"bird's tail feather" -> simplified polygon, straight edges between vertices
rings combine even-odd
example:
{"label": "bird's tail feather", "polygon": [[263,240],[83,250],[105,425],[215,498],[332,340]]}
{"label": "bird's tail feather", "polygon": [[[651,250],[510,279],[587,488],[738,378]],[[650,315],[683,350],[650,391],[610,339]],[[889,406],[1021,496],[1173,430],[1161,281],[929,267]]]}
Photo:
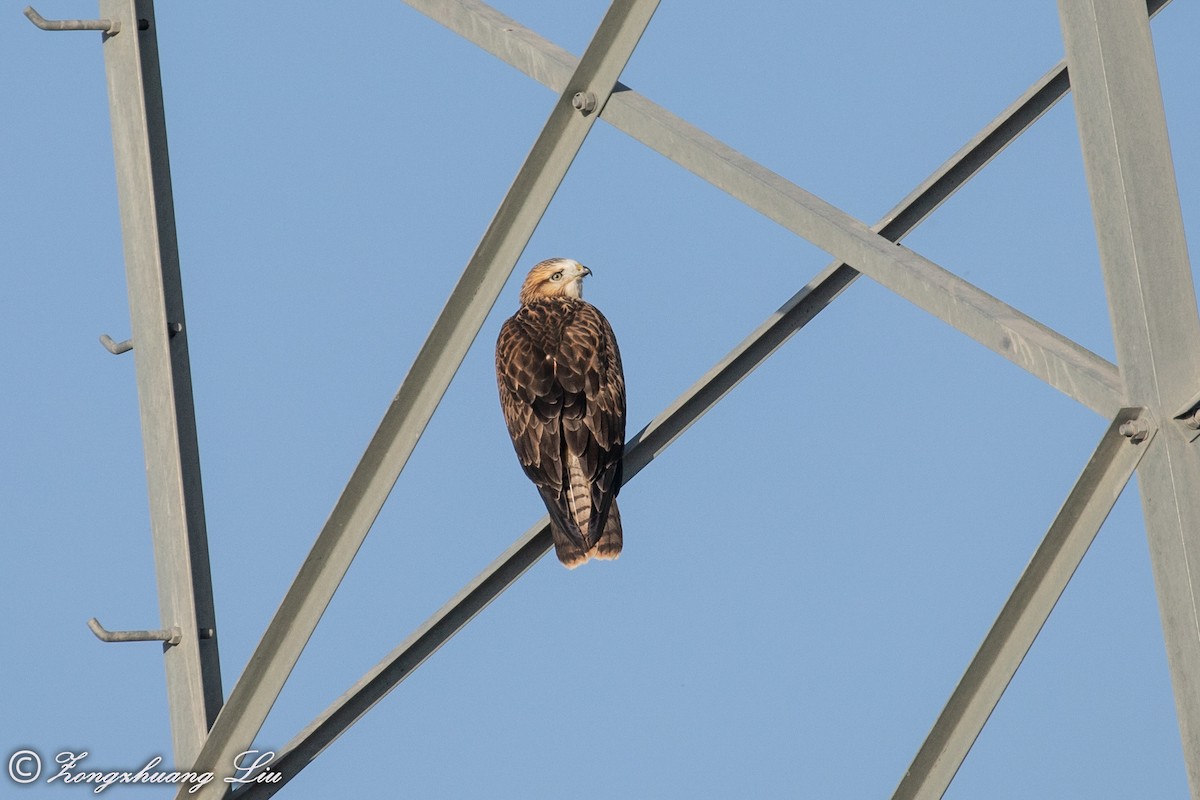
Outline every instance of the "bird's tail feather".
{"label": "bird's tail feather", "polygon": [[607,519],[603,530],[595,544],[587,553],[586,557],[592,557],[602,560],[614,560],[620,555],[623,543],[623,534],[620,516],[617,504],[614,499],[609,506]]}
{"label": "bird's tail feather", "polygon": [[[565,495],[569,520],[586,539],[589,533],[589,526],[593,514],[591,490],[591,483],[583,472],[578,458],[569,454],[565,460],[567,468]],[[585,550],[590,546],[590,542],[585,542]]]}
{"label": "bird's tail feather", "polygon": [[552,517],[551,522],[551,533],[557,557],[561,563],[569,569],[573,569],[588,560],[589,556],[578,537],[570,536]]}

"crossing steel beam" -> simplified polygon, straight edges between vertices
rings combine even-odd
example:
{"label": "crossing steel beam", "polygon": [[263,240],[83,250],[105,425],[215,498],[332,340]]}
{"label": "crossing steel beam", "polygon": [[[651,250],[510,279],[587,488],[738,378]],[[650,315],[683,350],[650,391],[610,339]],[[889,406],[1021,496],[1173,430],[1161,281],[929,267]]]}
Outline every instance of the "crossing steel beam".
{"label": "crossing steel beam", "polygon": [[[622,85],[600,114],[607,122],[868,276],[1105,417],[1112,418],[1124,404],[1119,376],[1114,365],[909,249],[901,247],[830,204],[790,182],[633,91]],[[576,60],[565,51],[477,0],[404,0],[408,4],[557,91],[563,85]]]}
{"label": "crossing steel beam", "polygon": [[[598,115],[658,5],[658,0],[615,0],[564,87],[544,127],[450,297],[314,545],[221,712],[195,765],[198,771],[232,775],[235,757],[249,747],[363,541],[444,393]],[[228,788],[216,780],[190,797],[216,799]]]}
{"label": "crossing steel beam", "polygon": [[170,718],[176,764],[191,764],[223,702],[192,390],[161,85],[153,3],[149,0],[100,0],[100,15],[114,25],[102,37],[109,94],[118,194],[132,330],[132,334],[162,629],[179,629],[179,642],[163,647]]}
{"label": "crossing steel beam", "polygon": [[[1144,411],[1124,409],[1118,413],[1037,552],[896,793],[896,797],[941,797],[977,736],[1155,434]],[[548,527],[544,518],[288,745],[275,766],[292,776],[530,567],[549,547]],[[629,445],[627,481],[779,345],[836,297],[859,273],[845,263],[834,262]],[[1010,109],[872,230],[895,242],[960,185],[951,177],[962,171],[964,181],[1068,90],[1066,66],[1059,64]],[[486,15],[465,17],[476,23],[485,18],[504,27],[507,58],[531,73],[553,63],[553,51],[537,49],[537,37],[483,6]],[[1111,364],[1102,366],[1104,403],[1111,403],[1121,389]],[[245,800],[271,796],[278,789],[264,784],[250,789]],[[1148,10],[1152,16],[1164,3],[1151,1]],[[1099,412],[1107,406],[1078,397]],[[453,4],[460,11],[474,3]]]}
{"label": "crossing steel beam", "polygon": [[[280,782],[251,785],[237,793],[239,800],[263,800],[276,792],[409,675],[535,563],[551,545],[545,516],[482,572],[286,745],[269,769],[283,776]],[[631,479],[791,337],[833,301],[860,273],[835,260],[629,441],[626,456],[625,482]],[[1033,123],[1070,89],[1064,63],[1059,63],[884,216],[873,228],[891,240],[905,235]],[[1118,455],[1108,438],[1092,461],[1110,464]],[[1103,467],[1090,465],[1088,474],[1095,478]],[[1127,411],[1118,418],[1117,427],[1132,418]],[[514,29],[516,39],[527,38],[527,34]]]}
{"label": "crossing steel beam", "polygon": [[1075,90],[1075,109],[1119,365],[1129,403],[1147,407],[1158,419],[1170,421],[1144,456],[1138,472],[1151,558],[1192,797],[1200,797],[1200,454],[1192,431],[1171,420],[1200,390],[1200,325],[1150,29],[1139,0],[1058,0],[1065,49]]}

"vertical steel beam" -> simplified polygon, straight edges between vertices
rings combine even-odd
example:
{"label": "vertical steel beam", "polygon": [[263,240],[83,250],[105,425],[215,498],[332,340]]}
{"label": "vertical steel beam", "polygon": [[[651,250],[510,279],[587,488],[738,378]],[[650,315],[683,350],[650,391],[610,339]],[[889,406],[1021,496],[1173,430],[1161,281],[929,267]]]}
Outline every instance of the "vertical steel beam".
{"label": "vertical steel beam", "polygon": [[187,765],[194,760],[221,705],[222,695],[187,341],[173,205],[153,6],[151,0],[100,0],[100,16],[120,22],[119,32],[103,36],[137,381],[162,627],[180,629],[180,643],[163,647],[176,764]]}
{"label": "vertical steel beam", "polygon": [[[1120,368],[1129,404],[1146,406],[1160,420],[1169,421],[1200,386],[1200,321],[1185,239],[1152,40],[1142,2],[1138,0],[1058,0],[1063,36],[1075,97],[1076,114]],[[1200,797],[1200,451],[1174,423],[1167,423],[1139,466],[1139,483],[1187,770],[1193,797]]]}
{"label": "vertical steel beam", "polygon": [[[658,0],[614,0],[465,270],[299,572],[214,725],[196,764],[198,770],[231,775],[235,756],[248,747],[271,708],[469,348],[618,79],[658,5]],[[218,798],[227,787],[216,780],[191,797]]]}
{"label": "vertical steel beam", "polygon": [[[1053,609],[1156,433],[1138,409],[1123,409],[1108,428],[976,654],[893,795],[893,800],[936,800],[943,795]],[[1125,425],[1143,426],[1144,434],[1128,437]]]}

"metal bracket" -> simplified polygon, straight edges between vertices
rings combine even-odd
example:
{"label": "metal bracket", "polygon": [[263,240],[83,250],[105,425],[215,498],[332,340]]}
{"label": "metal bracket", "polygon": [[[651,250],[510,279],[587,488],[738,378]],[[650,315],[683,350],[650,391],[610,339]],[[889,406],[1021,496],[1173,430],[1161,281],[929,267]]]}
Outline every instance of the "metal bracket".
{"label": "metal bracket", "polygon": [[[116,642],[147,641],[163,641],[170,645],[177,645],[182,639],[182,630],[177,626],[173,626],[169,629],[164,629],[129,631],[110,631],[104,628],[97,618],[93,617],[88,622],[89,629],[102,641],[111,643]],[[211,628],[202,628],[197,632],[200,639],[215,639],[215,630]]]}
{"label": "metal bracket", "polygon": [[[43,17],[31,6],[27,6],[24,10],[24,14],[34,25],[43,30],[52,31],[79,30],[97,30],[102,31],[111,36],[120,32],[121,28],[120,20],[114,19],[78,20],[48,20]],[[141,24],[143,21],[139,20],[139,29],[144,29]]]}
{"label": "metal bracket", "polygon": [[[107,334],[101,334],[99,338],[102,345],[111,353],[115,355],[119,355],[133,349],[133,344],[132,339],[124,340],[120,342],[116,342]],[[168,338],[172,338],[177,334],[181,332],[183,328],[182,323],[175,322],[173,323],[168,323]]]}
{"label": "metal bracket", "polygon": [[162,641],[170,645],[177,645],[182,639],[182,633],[180,627],[174,626],[169,629],[122,631],[110,631],[104,628],[96,617],[92,617],[87,623],[92,632],[103,642]]}

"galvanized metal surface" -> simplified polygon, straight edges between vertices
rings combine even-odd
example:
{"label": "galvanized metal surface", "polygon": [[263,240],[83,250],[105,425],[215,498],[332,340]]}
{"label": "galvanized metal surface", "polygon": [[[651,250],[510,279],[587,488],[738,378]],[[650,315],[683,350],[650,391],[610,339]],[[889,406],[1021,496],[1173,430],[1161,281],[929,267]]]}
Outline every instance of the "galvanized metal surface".
{"label": "galvanized metal surface", "polygon": [[1155,439],[1139,467],[1139,484],[1190,786],[1193,797],[1200,797],[1200,451],[1188,430],[1171,419],[1200,390],[1200,319],[1185,238],[1150,30],[1138,0],[1058,0],[1064,40],[1075,89],[1075,108],[1120,368],[1130,403],[1146,406],[1167,427]]}
{"label": "galvanized metal surface", "polygon": [[[332,513],[217,720],[196,765],[199,770],[231,775],[234,757],[251,744],[429,420],[597,116],[575,109],[573,99],[578,92],[590,92],[601,109],[658,5],[658,0],[616,0],[608,11],[461,278],[450,297]],[[216,781],[192,796],[200,798],[219,798],[226,786]]]}
{"label": "galvanized metal surface", "polygon": [[935,800],[942,797],[1120,495],[1146,451],[1156,429],[1148,428],[1146,437],[1130,437],[1123,431],[1133,419],[1146,425],[1144,410],[1124,409],[1110,425],[946,705],[893,795],[894,800]]}
{"label": "galvanized metal surface", "polygon": [[[121,24],[119,33],[103,35],[103,49],[109,89],[116,171],[137,379],[162,629],[180,629],[180,642],[164,649],[170,717],[176,763],[189,764],[197,755],[223,700],[216,637],[200,639],[200,629],[216,630],[181,284],[153,8],[151,0],[101,0],[100,14]],[[168,336],[168,323],[179,325],[180,335]],[[139,30],[138,20],[146,20],[145,30]]]}

